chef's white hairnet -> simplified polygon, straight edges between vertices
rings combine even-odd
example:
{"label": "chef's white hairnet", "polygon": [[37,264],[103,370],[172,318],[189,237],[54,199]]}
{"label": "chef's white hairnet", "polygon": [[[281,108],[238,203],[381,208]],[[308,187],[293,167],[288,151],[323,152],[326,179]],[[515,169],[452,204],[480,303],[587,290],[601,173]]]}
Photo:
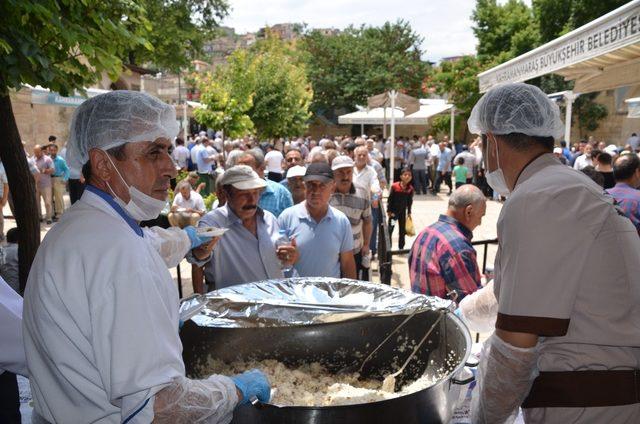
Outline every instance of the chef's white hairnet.
{"label": "chef's white hairnet", "polygon": [[179,130],[174,107],[167,104],[152,96],[145,93],[134,91],[119,90],[96,96],[85,101],[78,107],[73,116],[71,124],[69,141],[67,145],[67,161],[70,168],[79,171],[89,159],[89,152],[93,147],[105,150],[131,142],[152,141],[162,137],[172,140],[177,134]]}
{"label": "chef's white hairnet", "polygon": [[522,83],[512,83],[499,86],[488,91],[478,102],[474,107],[468,121],[468,126],[471,133],[476,134],[485,134],[489,132],[500,135],[515,133],[522,133],[530,136],[562,138],[564,131],[564,126],[560,118],[559,108],[555,102],[548,98],[546,94],[536,86]]}

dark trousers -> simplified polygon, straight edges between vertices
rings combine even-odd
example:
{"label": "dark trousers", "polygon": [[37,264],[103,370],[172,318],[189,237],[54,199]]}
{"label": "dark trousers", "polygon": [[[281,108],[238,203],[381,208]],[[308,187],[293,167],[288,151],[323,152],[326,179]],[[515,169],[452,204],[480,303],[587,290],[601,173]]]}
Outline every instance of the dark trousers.
{"label": "dark trousers", "polygon": [[20,424],[21,422],[20,405],[19,392],[16,375],[9,372],[0,373],[0,423],[15,424]]}
{"label": "dark trousers", "polygon": [[372,232],[370,240],[370,249],[373,255],[377,254],[377,242],[379,227],[381,220],[381,211],[380,207],[375,208],[371,207],[372,217]]}
{"label": "dark trousers", "polygon": [[384,167],[386,180],[389,181],[390,179],[390,159],[386,158],[384,160]]}
{"label": "dark trousers", "polygon": [[354,254],[354,256],[356,267],[356,278],[363,281],[369,281],[369,272],[370,268],[364,268],[362,265],[362,255],[360,252],[356,254]]}
{"label": "dark trousers", "polygon": [[[394,217],[397,219],[397,225],[399,226],[399,230],[398,247],[400,250],[404,248],[405,243],[406,229],[406,212],[401,213],[403,214],[398,214]],[[391,248],[393,243],[391,240],[395,225],[394,226],[396,220],[393,218],[389,218],[389,222],[388,222],[390,242],[391,246],[388,246]]]}
{"label": "dark trousers", "polygon": [[269,171],[267,176],[269,180],[271,180],[275,182],[279,182],[282,180],[283,176],[281,173],[270,172]]}
{"label": "dark trousers", "polygon": [[462,182],[456,181],[455,186],[456,189],[466,184],[467,184],[465,180],[465,182]]}
{"label": "dark trousers", "polygon": [[422,169],[418,170],[413,169],[413,179],[412,181],[416,194],[427,194],[428,184],[426,170]]}
{"label": "dark trousers", "polygon": [[443,176],[441,172],[437,171],[437,175],[435,187],[434,188],[434,192],[437,193],[440,191],[440,187],[443,181],[449,188],[450,194],[453,188],[452,185],[451,172],[445,172]]}
{"label": "dark trousers", "polygon": [[402,169],[403,168],[396,168],[395,167],[394,172],[393,182],[397,182],[400,181],[400,176]]}
{"label": "dark trousers", "polygon": [[69,179],[68,184],[70,199],[71,204],[74,204],[78,200],[79,200],[83,193],[85,185],[79,181],[80,179]]}

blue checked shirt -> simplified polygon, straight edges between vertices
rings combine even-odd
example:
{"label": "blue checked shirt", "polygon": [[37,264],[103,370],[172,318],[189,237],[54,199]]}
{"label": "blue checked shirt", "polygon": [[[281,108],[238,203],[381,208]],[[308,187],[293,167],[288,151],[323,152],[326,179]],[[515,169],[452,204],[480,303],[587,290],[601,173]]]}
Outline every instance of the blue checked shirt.
{"label": "blue checked shirt", "polygon": [[270,212],[277,217],[287,208],[293,206],[293,199],[288,189],[279,183],[266,179],[267,184],[260,197],[258,204],[259,207]]}

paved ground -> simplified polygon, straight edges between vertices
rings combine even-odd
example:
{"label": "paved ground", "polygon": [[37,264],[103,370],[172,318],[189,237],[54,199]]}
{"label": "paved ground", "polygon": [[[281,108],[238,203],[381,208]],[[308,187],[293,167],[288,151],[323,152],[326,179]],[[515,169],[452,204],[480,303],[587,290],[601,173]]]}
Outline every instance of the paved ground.
{"label": "paved ground", "polygon": [[[437,196],[427,195],[416,195],[412,209],[412,216],[417,233],[426,226],[435,222],[440,214],[446,212],[448,195],[443,194]],[[481,226],[474,231],[474,240],[492,239],[496,237],[496,223],[502,206],[501,202],[487,201],[487,212]],[[393,257],[393,268],[392,286],[410,289],[410,285],[407,261],[407,255],[398,255]],[[184,261],[179,265],[184,297],[193,293],[191,278],[191,265]],[[493,245],[488,248],[487,265],[492,266],[497,246]],[[378,263],[374,261],[373,265],[372,281],[379,281],[379,275],[377,271]],[[15,226],[15,221],[11,219],[5,219],[4,232]],[[397,243],[398,229],[392,236],[393,249],[397,249]],[[41,233],[43,238],[51,226],[42,224]],[[408,237],[405,243],[405,248],[410,248],[415,237]],[[483,253],[482,249],[478,249],[478,263],[482,266]],[[177,267],[170,270],[175,282],[178,274]],[[7,205],[3,211],[6,217],[12,213]],[[69,206],[69,198],[65,195],[65,201]]]}

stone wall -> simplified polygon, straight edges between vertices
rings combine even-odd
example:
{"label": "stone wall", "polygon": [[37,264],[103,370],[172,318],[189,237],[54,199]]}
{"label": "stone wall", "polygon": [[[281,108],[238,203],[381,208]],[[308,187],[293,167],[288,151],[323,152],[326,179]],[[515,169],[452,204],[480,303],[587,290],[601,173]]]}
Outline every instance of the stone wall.
{"label": "stone wall", "polygon": [[26,143],[26,147],[29,153],[33,152],[33,147],[37,144],[47,144],[49,135],[55,135],[58,139],[58,145],[63,146],[68,138],[70,120],[75,109],[76,108],[52,105],[31,104],[31,93],[29,89],[23,89],[19,91],[11,94],[12,105],[13,111],[21,138]]}
{"label": "stone wall", "polygon": [[635,97],[640,97],[640,85],[629,87],[628,91],[619,97],[621,107],[619,111],[616,108],[616,97],[615,90],[609,90],[601,92],[595,99],[596,102],[604,105],[608,111],[608,115],[604,120],[600,121],[599,128],[592,132],[584,131],[581,133],[575,118],[572,127],[571,139],[574,143],[589,136],[593,136],[597,141],[603,141],[607,144],[624,145],[626,140],[633,132],[640,133],[640,119],[627,117],[627,110],[626,105],[623,100]]}
{"label": "stone wall", "polygon": [[[71,107],[55,105],[31,104],[31,90],[27,87],[16,92],[12,92],[10,96],[14,115],[21,138],[25,142],[28,152],[32,154],[33,148],[36,144],[47,144],[49,135],[55,135],[58,140],[58,145],[62,147],[68,139],[70,122],[75,108]],[[100,80],[95,84],[95,88],[108,89],[117,89],[140,90],[140,74],[125,69],[117,81],[112,82],[104,72]]]}

